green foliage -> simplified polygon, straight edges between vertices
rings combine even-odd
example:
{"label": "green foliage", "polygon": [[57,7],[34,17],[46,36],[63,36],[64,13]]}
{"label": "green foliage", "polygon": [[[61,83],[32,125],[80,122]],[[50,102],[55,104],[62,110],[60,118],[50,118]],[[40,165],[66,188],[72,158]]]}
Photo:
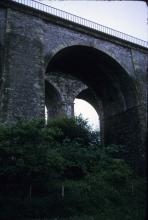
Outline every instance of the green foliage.
{"label": "green foliage", "polygon": [[76,140],[82,144],[87,145],[98,144],[99,142],[99,132],[95,131],[94,132],[88,124],[87,121],[82,119],[81,117],[77,117],[71,118],[63,117],[65,118],[60,118],[48,121],[48,123],[47,127],[51,127],[55,129],[56,128],[61,129],[63,135],[61,135],[61,141],[65,141],[65,139],[69,139],[70,141],[75,140]]}
{"label": "green foliage", "polygon": [[99,136],[98,132],[92,130],[81,117],[69,119],[65,118],[49,121],[48,125],[45,125],[43,120],[25,122],[21,121],[14,125],[4,125],[0,126],[0,213],[0,219],[13,219],[34,218],[81,219],[122,220],[139,220],[144,219],[146,186],[145,179],[135,175],[133,171],[122,157],[125,153],[124,146],[111,145],[106,147],[100,145]]}

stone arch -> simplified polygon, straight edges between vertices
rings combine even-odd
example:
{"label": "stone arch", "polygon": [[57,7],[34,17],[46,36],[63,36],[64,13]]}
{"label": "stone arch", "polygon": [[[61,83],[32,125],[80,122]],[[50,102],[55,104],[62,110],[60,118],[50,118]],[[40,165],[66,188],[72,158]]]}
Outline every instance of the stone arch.
{"label": "stone arch", "polygon": [[[75,40],[71,41],[65,41],[61,44],[59,44],[53,49],[46,53],[45,58],[45,63],[44,61],[45,66],[45,70],[46,70],[49,63],[52,59],[57,54],[61,51],[69,47],[78,46],[91,47],[89,48],[95,49],[107,55],[117,63],[119,64],[121,68],[125,71],[131,81],[134,81],[134,89],[137,97],[137,105],[141,105],[142,101],[145,97],[145,92],[143,92],[143,88],[141,87],[144,86],[140,84],[135,74],[135,64],[133,63],[133,58],[132,51],[133,50],[129,49],[129,55],[131,61],[132,59],[132,62],[129,62],[129,58],[126,63],[125,61],[124,61],[126,57],[123,55],[121,54],[120,53],[120,49],[119,51],[119,54],[117,52],[116,54],[116,49],[118,50],[118,48],[114,48],[115,49],[110,48],[110,49],[104,45],[102,45],[102,40],[100,44],[99,42],[98,44],[96,40],[83,41],[85,40]],[[119,59],[119,55],[120,54],[121,56],[120,57],[122,57],[121,59]],[[126,52],[125,55],[127,55]],[[123,60],[123,56],[124,56],[124,58]],[[121,52],[122,53],[122,49]]]}
{"label": "stone arch", "polygon": [[95,95],[95,107],[97,107],[97,103],[101,103],[101,111],[102,117],[101,121],[103,129],[103,137],[105,145],[112,144],[121,144],[127,146],[131,154],[135,148],[134,153],[138,154],[139,148],[142,144],[142,135],[140,121],[138,92],[134,80],[126,70],[113,58],[107,54],[95,48],[88,42],[89,46],[84,45],[80,44],[66,47],[64,44],[63,49],[53,51],[48,63],[47,67],[46,72],[57,72],[66,76],[71,76],[75,77],[84,83]]}
{"label": "stone arch", "polygon": [[102,108],[102,104],[100,100],[98,100],[96,94],[91,89],[87,87],[88,88],[86,88],[79,92],[75,98],[82,99],[86,101],[91,104],[99,115],[101,115],[102,110],[103,112]]}
{"label": "stone arch", "polygon": [[[62,114],[58,114],[58,112],[54,110],[53,111],[55,112],[54,116],[56,117],[63,114],[63,115],[68,115],[66,116],[70,117],[74,116],[74,100],[77,95],[83,90],[87,88],[88,87],[76,78],[71,76],[69,77],[57,72],[52,72],[50,73],[46,73],[45,80],[46,78],[45,85],[45,103],[46,101],[46,96],[48,97],[52,96],[49,100],[53,99],[53,102],[50,101],[50,103],[48,103],[49,109],[53,109],[53,104],[54,103]],[[54,89],[51,90],[51,89],[47,91],[47,82],[48,82],[50,86],[51,84]],[[55,97],[58,97],[60,96],[60,100]],[[56,93],[60,95],[56,96]]]}
{"label": "stone arch", "polygon": [[[118,66],[122,72],[127,73],[125,74],[128,81],[132,81],[131,85],[134,84],[136,84],[132,78],[127,70],[128,69],[122,68],[124,67],[120,64],[119,60],[115,60],[115,58],[111,56],[108,52],[109,51],[106,51],[98,49],[100,47],[96,47],[92,42],[76,41],[72,41],[74,42],[70,42],[61,44],[49,53],[46,57],[49,57],[47,58],[45,63],[46,67],[45,69],[47,69],[48,65],[55,56],[61,52],[59,51],[62,51],[68,48],[77,47],[82,47],[89,48],[93,50],[99,51],[101,55],[102,54],[106,55],[106,57],[108,57],[114,61]],[[133,88],[135,94],[138,98],[138,94],[137,85],[134,85]],[[123,98],[121,93],[119,94],[121,99]],[[116,85],[116,89],[118,86],[118,82]],[[110,79],[112,77],[111,75]],[[113,78],[112,80],[114,80]]]}
{"label": "stone arch", "polygon": [[54,72],[53,73],[51,72],[50,74],[46,73],[45,79],[49,82],[54,86],[61,96],[62,101],[64,101],[65,100],[63,96],[66,94],[62,94],[64,89],[64,93],[66,88],[65,89],[62,87],[68,87],[70,84],[71,88],[66,92],[70,92],[71,89],[75,87],[77,87],[77,90],[73,90],[71,96],[73,96],[72,99],[76,97],[81,91],[87,88],[87,86],[81,82],[81,81],[74,77],[70,77],[66,76],[65,75],[60,73]]}
{"label": "stone arch", "polygon": [[48,52],[45,57],[45,69],[47,69],[48,64],[55,55],[62,50],[68,47],[77,46],[84,46],[93,48],[102,52],[103,53],[107,54],[109,56],[121,65],[121,67],[125,69],[128,74],[130,75],[129,69],[128,68],[124,62],[123,61],[122,63],[123,59],[118,59],[118,56],[115,52],[114,54],[114,50],[108,50],[108,48],[100,46],[102,45],[100,44],[98,44],[94,41],[75,40],[74,41],[66,42],[61,43],[63,44],[58,44],[58,46],[57,46],[53,49]]}

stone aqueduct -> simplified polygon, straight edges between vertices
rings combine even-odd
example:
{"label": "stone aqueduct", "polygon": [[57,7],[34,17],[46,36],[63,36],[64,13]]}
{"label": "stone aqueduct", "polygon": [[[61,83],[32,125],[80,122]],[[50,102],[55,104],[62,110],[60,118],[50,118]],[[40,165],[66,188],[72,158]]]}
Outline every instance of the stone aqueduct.
{"label": "stone aqueduct", "polygon": [[111,143],[116,144],[125,144],[131,146],[137,145],[144,146],[146,139],[146,134],[147,126],[146,122],[147,108],[146,80],[147,72],[147,62],[148,48],[108,35],[92,29],[52,15],[7,0],[0,2],[0,101],[0,119],[2,123],[16,121],[18,117],[26,119],[44,117],[45,105],[47,106],[49,118],[65,114],[69,116],[73,115],[73,104],[76,97],[81,98],[89,102],[96,110],[100,117],[101,131],[102,139],[105,144]]}

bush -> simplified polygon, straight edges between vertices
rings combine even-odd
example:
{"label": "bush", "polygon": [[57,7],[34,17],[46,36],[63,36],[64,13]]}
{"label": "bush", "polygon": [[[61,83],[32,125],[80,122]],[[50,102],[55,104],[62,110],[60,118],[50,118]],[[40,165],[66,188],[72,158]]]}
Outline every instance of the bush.
{"label": "bush", "polygon": [[65,118],[49,121],[48,125],[45,125],[43,120],[25,122],[21,121],[14,125],[4,125],[0,127],[0,190],[1,194],[0,199],[0,219],[47,218],[70,218],[78,216],[80,219],[84,219],[119,220],[140,220],[144,218],[145,200],[145,179],[138,176],[134,176],[133,171],[121,156],[123,148],[115,145],[104,147],[100,145],[98,132],[91,130],[86,121],[79,117],[69,119]]}
{"label": "bush", "polygon": [[63,135],[61,135],[61,141],[65,141],[63,140],[68,139],[71,140],[69,141],[76,140],[80,142],[85,145],[98,144],[99,142],[99,132],[97,131],[93,131],[89,125],[88,126],[88,122],[80,117],[69,118],[65,117],[64,118],[60,118],[52,120],[49,120],[48,123],[47,127],[52,128],[57,128],[61,130]]}

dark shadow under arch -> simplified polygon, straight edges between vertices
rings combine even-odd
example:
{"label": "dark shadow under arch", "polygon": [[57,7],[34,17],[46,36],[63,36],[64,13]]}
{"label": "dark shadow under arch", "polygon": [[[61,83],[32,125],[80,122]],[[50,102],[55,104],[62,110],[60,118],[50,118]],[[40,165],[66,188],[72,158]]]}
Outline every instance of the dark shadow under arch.
{"label": "dark shadow under arch", "polygon": [[[104,144],[118,144],[127,145],[130,152],[129,154],[133,152],[133,148],[135,149],[134,153],[138,153],[139,147],[142,143],[139,111],[138,106],[139,101],[136,86],[134,80],[130,76],[117,61],[108,55],[103,52],[91,47],[83,46],[77,46],[72,46],[65,48],[61,50],[56,54],[53,57],[49,63],[46,72],[48,73],[52,72],[56,72],[63,73],[68,76],[70,75],[80,80],[87,85],[90,90],[95,94],[95,98],[88,101],[93,102],[93,106],[97,107],[97,102],[100,102],[102,106],[102,116],[101,123],[103,124]],[[90,96],[85,94],[88,100]]]}
{"label": "dark shadow under arch", "polygon": [[97,94],[101,98],[103,102],[106,107],[106,116],[109,109],[114,108],[120,112],[120,109],[126,109],[133,106],[137,102],[136,97],[136,91],[134,87],[133,83],[130,77],[122,67],[112,58],[103,52],[93,48],[84,46],[71,46],[60,51],[56,54],[50,62],[47,68],[47,72],[53,71],[58,72],[62,72],[65,74],[72,75],[76,77],[86,84],[89,87],[93,88]]}

